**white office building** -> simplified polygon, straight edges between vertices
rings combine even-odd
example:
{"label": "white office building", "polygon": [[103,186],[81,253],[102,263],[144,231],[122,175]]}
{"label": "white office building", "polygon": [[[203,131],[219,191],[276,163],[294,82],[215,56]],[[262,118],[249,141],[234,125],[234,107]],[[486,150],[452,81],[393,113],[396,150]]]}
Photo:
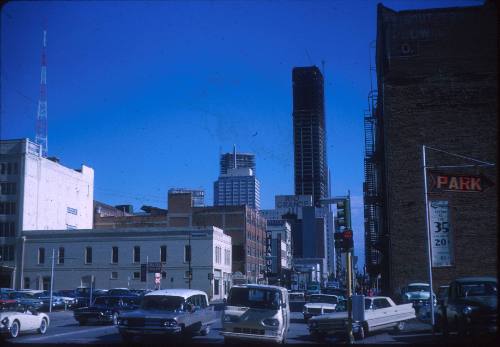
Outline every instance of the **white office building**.
{"label": "white office building", "polygon": [[163,289],[176,288],[190,288],[205,291],[212,299],[222,299],[226,297],[231,284],[231,237],[224,234],[222,230],[216,227],[204,227],[170,228],[140,228],[112,229],[36,231],[25,231],[22,241],[24,252],[19,265],[22,269],[22,288],[49,289],[51,277],[52,254],[54,251],[54,290],[75,288],[81,286],[89,287],[92,281],[96,289],[105,289],[123,287],[134,289],[156,288],[156,273],[141,274],[141,264],[150,264],[150,268],[161,266],[159,272],[160,282],[159,287]]}
{"label": "white office building", "polygon": [[0,281],[0,287],[11,287],[20,280],[16,278],[16,259],[20,253],[16,240],[21,234],[22,230],[50,230],[73,229],[87,229],[92,228],[93,218],[93,206],[94,172],[92,168],[83,165],[77,169],[70,169],[60,164],[56,158],[42,158],[40,146],[28,139],[0,140],[0,255],[2,262]]}
{"label": "white office building", "polygon": [[214,184],[214,206],[230,206],[247,205],[255,209],[259,210],[260,206],[260,182],[255,176],[251,168],[232,168],[227,170],[227,174],[221,174],[218,179]]}

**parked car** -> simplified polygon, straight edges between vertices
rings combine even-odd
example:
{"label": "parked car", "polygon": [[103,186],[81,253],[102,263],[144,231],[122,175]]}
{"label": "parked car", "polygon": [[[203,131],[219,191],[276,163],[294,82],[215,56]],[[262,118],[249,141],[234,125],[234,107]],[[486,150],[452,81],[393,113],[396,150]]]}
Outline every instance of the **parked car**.
{"label": "parked car", "polygon": [[439,327],[445,336],[451,331],[457,331],[460,335],[465,335],[469,333],[479,333],[483,332],[492,333],[497,333],[497,279],[493,277],[467,277],[457,279],[450,283],[448,294],[440,303],[439,316]]}
{"label": "parked car", "polygon": [[[21,290],[20,292],[26,293],[33,297],[34,298],[43,301],[43,305],[38,309],[41,311],[48,311],[50,306],[50,293],[49,291],[39,290],[28,289],[26,290]],[[64,308],[64,303],[63,299],[53,294],[52,299],[52,309],[59,309]]]}
{"label": "parked car", "polygon": [[92,293],[91,292],[90,288],[86,287],[79,287],[75,289],[75,294],[77,301],[76,299],[75,307],[86,307],[90,306],[90,294],[92,294],[92,298],[92,302],[96,297],[100,296],[107,295],[107,290],[100,289],[96,289],[92,290]]}
{"label": "parked car", "polygon": [[309,301],[305,304],[303,308],[303,312],[304,320],[306,321],[310,318],[314,316],[329,313],[335,312],[335,308],[339,300],[337,296],[333,295],[321,294],[317,294],[309,296]]}
{"label": "parked car", "polygon": [[288,293],[286,289],[281,287],[275,286],[251,284],[233,286],[230,290],[228,298],[221,318],[222,322],[222,334],[226,343],[235,340],[247,340],[259,342],[270,342],[285,343],[290,324],[290,310]]}
{"label": "parked car", "polygon": [[147,294],[143,297],[140,309],[129,312],[124,312],[119,316],[118,323],[119,332],[124,341],[130,341],[130,339],[140,335],[155,334],[175,335],[185,337],[190,337],[197,334],[206,335],[209,333],[211,325],[215,320],[215,314],[213,307],[209,306],[206,292],[189,289],[168,289],[166,290],[157,290]]}
{"label": "parked car", "polygon": [[16,303],[25,306],[30,306],[37,310],[39,310],[44,306],[44,302],[42,300],[27,292],[17,291],[13,291],[8,294],[12,299],[16,300]]}
{"label": "parked car", "polygon": [[[353,319],[353,333],[355,338],[360,340],[364,338],[367,333],[381,329],[392,327],[399,331],[404,329],[406,321],[415,318],[415,312],[411,304],[396,305],[389,297],[377,296],[379,297],[372,297],[364,298],[364,312],[362,309],[362,316],[357,320]],[[346,311],[341,311],[339,306],[339,311],[332,313],[313,317],[308,321],[308,325],[310,333],[315,338],[322,339],[329,335],[340,335],[345,337],[347,333],[347,323],[348,317]]]}
{"label": "parked car", "polygon": [[76,306],[77,302],[77,298],[75,296],[74,291],[73,293],[65,291],[56,291],[52,293],[63,301],[65,305],[64,309],[70,309]]}
{"label": "parked car", "polygon": [[48,316],[33,309],[25,306],[20,305],[15,309],[9,309],[5,308],[0,311],[0,333],[9,337],[14,338],[18,336],[22,332],[37,331],[41,334],[45,334],[48,328],[50,321]]}
{"label": "parked car", "polygon": [[[416,314],[418,314],[419,309],[429,301],[430,295],[430,288],[429,284],[425,283],[411,283],[402,289],[401,294],[401,303],[412,303],[415,310]],[[435,306],[437,302],[435,294],[433,292],[433,300]]]}
{"label": "parked car", "polygon": [[3,307],[9,307],[9,306],[17,304],[17,300],[11,297],[10,292],[6,292],[6,291],[0,293],[0,308]]}
{"label": "parked car", "polygon": [[99,296],[94,300],[93,304],[89,307],[78,308],[73,311],[74,317],[81,326],[91,322],[98,322],[118,324],[118,317],[123,312],[138,309],[140,305],[140,299],[136,296]]}
{"label": "parked car", "polygon": [[[438,288],[437,296],[437,300],[434,304],[434,310],[435,322],[439,322],[440,316],[440,311],[438,303],[443,301],[448,295],[449,285],[443,285]],[[427,323],[431,323],[431,307],[428,301],[425,301],[420,308],[417,314],[417,318],[421,321]]]}
{"label": "parked car", "polygon": [[289,298],[290,302],[297,302],[297,301],[301,302],[305,302],[305,296],[303,292],[289,292]]}
{"label": "parked car", "polygon": [[129,289],[127,288],[112,288],[114,289],[109,289],[106,294],[106,295],[111,296],[136,296],[137,294]]}

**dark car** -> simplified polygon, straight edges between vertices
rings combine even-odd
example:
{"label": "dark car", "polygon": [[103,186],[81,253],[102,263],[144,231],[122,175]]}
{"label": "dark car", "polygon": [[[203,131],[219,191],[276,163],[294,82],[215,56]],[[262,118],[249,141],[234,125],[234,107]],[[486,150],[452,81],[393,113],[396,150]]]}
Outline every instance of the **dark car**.
{"label": "dark car", "polygon": [[92,292],[91,292],[90,288],[86,287],[80,287],[76,289],[75,288],[74,294],[76,299],[76,306],[74,307],[86,307],[90,306],[90,297],[92,293],[92,301],[93,302],[94,301],[96,297],[103,296],[107,295],[107,290],[97,289],[92,290]]}
{"label": "dark car", "polygon": [[9,293],[8,294],[12,300],[13,299],[16,300],[18,304],[25,306],[29,306],[32,307],[37,310],[41,310],[44,305],[44,301],[36,297],[32,294],[31,293],[14,291]]}
{"label": "dark car", "polygon": [[189,289],[170,289],[166,290],[157,290],[147,294],[143,298],[141,306],[139,310],[124,313],[120,315],[118,325],[119,331],[124,341],[130,341],[130,339],[136,336],[152,335],[156,334],[165,335],[175,335],[185,337],[189,337],[197,334],[206,335],[209,333],[211,324],[215,321],[216,316],[212,306],[208,306],[208,299],[207,294],[201,291]]}
{"label": "dark car", "polygon": [[111,296],[133,296],[138,295],[134,292],[126,288],[112,288],[114,289],[109,289],[106,294],[106,295]]}
{"label": "dark car", "polygon": [[484,332],[493,333],[497,333],[497,279],[493,277],[469,277],[457,279],[450,283],[447,296],[440,300],[438,319],[437,324],[445,336],[451,331],[456,331],[461,335],[466,335],[471,332],[476,333]]}
{"label": "dark car", "polygon": [[10,296],[10,293],[12,292],[1,292],[0,295],[0,307],[9,307],[18,303],[18,301]]}
{"label": "dark car", "polygon": [[74,310],[74,318],[82,325],[92,322],[112,323],[116,325],[118,322],[118,317],[122,312],[134,310],[138,308],[140,304],[140,299],[136,296],[97,296],[92,305],[88,307],[78,308]]}

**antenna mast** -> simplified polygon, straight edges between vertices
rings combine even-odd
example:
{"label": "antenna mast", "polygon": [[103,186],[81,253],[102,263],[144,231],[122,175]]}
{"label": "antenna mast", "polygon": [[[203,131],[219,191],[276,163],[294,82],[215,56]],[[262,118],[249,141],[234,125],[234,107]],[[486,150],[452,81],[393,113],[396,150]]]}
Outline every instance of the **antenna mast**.
{"label": "antenna mast", "polygon": [[43,33],[43,41],[41,57],[41,72],[40,91],[36,124],[36,131],[35,142],[40,145],[41,149],[41,153],[43,157],[47,157],[48,148],[47,129],[47,90],[46,81],[47,63],[46,52],[47,42],[46,38],[47,32],[46,28],[44,28]]}

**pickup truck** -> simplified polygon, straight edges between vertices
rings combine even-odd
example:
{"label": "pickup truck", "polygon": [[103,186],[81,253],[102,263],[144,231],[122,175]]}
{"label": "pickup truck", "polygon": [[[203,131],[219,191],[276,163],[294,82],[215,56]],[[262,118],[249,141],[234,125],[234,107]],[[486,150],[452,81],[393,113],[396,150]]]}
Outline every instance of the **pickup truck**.
{"label": "pickup truck", "polygon": [[[374,297],[364,298],[364,309],[361,308],[360,317],[353,316],[353,333],[356,339],[360,340],[364,338],[367,333],[381,329],[392,327],[399,331],[403,330],[405,326],[405,321],[416,318],[414,310],[411,303],[400,305],[396,305],[391,298],[380,296]],[[336,312],[313,317],[309,319],[308,323],[310,334],[317,339],[322,339],[329,335],[347,335],[347,326],[348,316],[346,311],[341,312]]]}

